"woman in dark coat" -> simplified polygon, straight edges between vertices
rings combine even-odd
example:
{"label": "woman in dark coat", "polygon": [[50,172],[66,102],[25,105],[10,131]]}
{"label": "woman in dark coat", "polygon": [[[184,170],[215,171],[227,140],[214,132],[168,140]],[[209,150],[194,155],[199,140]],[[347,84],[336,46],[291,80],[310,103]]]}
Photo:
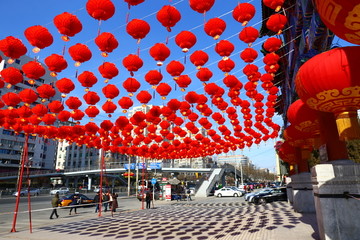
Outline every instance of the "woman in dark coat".
{"label": "woman in dark coat", "polygon": [[73,208],[76,215],[77,213],[77,205],[81,204],[81,200],[78,195],[75,194],[73,197],[72,202],[70,204],[71,208],[70,206],[70,210],[69,215],[71,215]]}
{"label": "woman in dark coat", "polygon": [[111,205],[112,203],[111,208],[111,213],[113,217],[113,212],[116,212],[116,208],[118,208],[118,203],[117,199],[118,195],[115,193],[113,193],[112,196],[112,200]]}

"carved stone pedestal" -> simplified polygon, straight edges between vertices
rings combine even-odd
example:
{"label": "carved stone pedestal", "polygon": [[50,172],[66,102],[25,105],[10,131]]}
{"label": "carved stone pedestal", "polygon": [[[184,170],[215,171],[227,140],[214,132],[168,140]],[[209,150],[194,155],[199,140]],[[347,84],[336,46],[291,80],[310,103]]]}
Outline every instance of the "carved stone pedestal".
{"label": "carved stone pedestal", "polygon": [[294,211],[301,213],[314,213],[315,211],[315,205],[314,200],[313,189],[311,179],[311,173],[305,172],[294,175],[292,177],[291,175],[292,182],[291,180],[292,185],[293,197],[293,205]]}
{"label": "carved stone pedestal", "polygon": [[311,169],[315,204],[319,232],[321,239],[332,239],[351,240],[360,238],[360,203],[359,199],[360,191],[360,165],[348,160],[339,160],[337,161],[333,161],[326,164],[321,164],[317,165]]}
{"label": "carved stone pedestal", "polygon": [[293,203],[293,191],[292,184],[291,180],[292,181],[290,177],[287,177],[286,180],[287,195],[288,201],[292,206]]}

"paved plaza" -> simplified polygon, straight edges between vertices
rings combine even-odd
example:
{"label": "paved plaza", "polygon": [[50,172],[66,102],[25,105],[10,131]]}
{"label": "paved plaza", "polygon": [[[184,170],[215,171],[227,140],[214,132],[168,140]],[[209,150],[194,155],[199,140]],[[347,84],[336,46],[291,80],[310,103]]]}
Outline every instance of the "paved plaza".
{"label": "paved plaza", "polygon": [[59,219],[50,220],[44,219],[33,228],[33,233],[29,234],[29,230],[23,230],[13,233],[1,234],[0,239],[53,240],[84,239],[137,239],[142,240],[159,239],[163,240],[177,239],[181,240],[190,239],[199,240],[208,239],[281,240],[296,240],[319,239],[317,232],[316,219],[315,214],[305,214],[295,213],[288,202],[276,202],[263,205],[251,205],[243,201],[236,201],[232,198],[213,199],[202,199],[189,202],[158,202],[156,208],[142,210],[138,209],[120,209],[112,218],[109,212],[104,213],[102,217],[95,215],[92,208],[86,210],[80,209],[80,214],[69,216],[62,215]]}

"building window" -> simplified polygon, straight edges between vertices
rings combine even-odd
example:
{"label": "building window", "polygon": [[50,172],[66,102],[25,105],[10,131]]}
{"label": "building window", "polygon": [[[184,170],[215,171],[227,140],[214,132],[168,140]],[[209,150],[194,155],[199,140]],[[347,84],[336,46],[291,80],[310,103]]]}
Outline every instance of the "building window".
{"label": "building window", "polygon": [[5,135],[14,135],[14,132],[13,131],[5,130],[4,128],[3,133]]}

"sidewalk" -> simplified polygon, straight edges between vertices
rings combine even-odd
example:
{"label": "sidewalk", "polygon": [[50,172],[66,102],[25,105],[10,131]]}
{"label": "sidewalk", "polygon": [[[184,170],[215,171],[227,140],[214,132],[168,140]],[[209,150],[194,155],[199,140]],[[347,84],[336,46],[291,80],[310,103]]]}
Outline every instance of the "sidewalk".
{"label": "sidewalk", "polygon": [[2,235],[0,239],[45,240],[88,239],[92,240],[99,239],[165,239],[200,239],[279,240],[296,240],[319,239],[317,232],[316,219],[315,214],[303,214],[295,213],[287,202],[276,202],[264,205],[250,205],[246,203],[229,199],[204,198],[189,202],[170,202],[162,201],[156,202],[156,209],[134,210],[130,209],[115,213],[114,217],[107,213],[102,217],[96,217],[92,214],[83,214],[70,219],[64,218],[60,221],[44,222],[44,226],[33,229],[33,234],[24,231]]}

